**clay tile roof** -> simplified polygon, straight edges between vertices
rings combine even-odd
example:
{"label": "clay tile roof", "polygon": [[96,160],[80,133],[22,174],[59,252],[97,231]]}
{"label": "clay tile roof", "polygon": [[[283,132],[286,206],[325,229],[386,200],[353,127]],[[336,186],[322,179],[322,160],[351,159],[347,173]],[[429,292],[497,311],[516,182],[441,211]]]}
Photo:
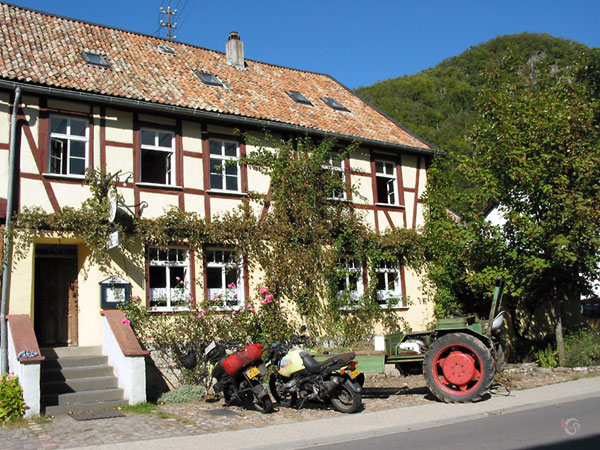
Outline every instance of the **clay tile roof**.
{"label": "clay tile roof", "polygon": [[[430,151],[429,145],[368,104],[330,76],[273,65],[246,59],[246,70],[239,70],[228,64],[224,53],[141,34],[57,16],[0,3],[0,79],[75,91],[80,91],[191,109],[270,121],[404,147],[410,147]],[[82,56],[83,51],[104,55],[111,66],[107,69],[86,64]],[[226,87],[217,87],[204,84],[196,75],[196,70],[215,74]],[[299,91],[311,101],[313,106],[298,104],[285,91]],[[322,101],[320,97],[331,97],[347,108],[349,112],[337,111]],[[156,49],[159,44],[171,46],[176,52],[175,56],[161,53]]]}

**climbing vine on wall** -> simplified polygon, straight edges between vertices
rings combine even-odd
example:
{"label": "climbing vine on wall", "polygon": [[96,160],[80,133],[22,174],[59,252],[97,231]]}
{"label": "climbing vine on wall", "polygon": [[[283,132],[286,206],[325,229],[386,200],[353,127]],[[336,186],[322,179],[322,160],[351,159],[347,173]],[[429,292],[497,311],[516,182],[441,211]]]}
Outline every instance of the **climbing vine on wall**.
{"label": "climbing vine on wall", "polygon": [[[36,237],[51,236],[81,239],[89,250],[87,265],[98,265],[107,273],[113,256],[107,245],[108,234],[116,229],[120,234],[120,250],[143,266],[144,244],[166,247],[174,243],[184,243],[197,252],[209,244],[232,245],[246,256],[250,269],[257,269],[263,276],[261,283],[269,287],[275,298],[304,321],[313,336],[335,336],[342,345],[368,337],[377,322],[381,322],[386,330],[401,326],[391,308],[381,308],[377,302],[374,267],[384,261],[401,262],[417,271],[423,264],[420,235],[413,230],[398,228],[381,233],[368,229],[362,213],[355,209],[352,200],[359,199],[358,189],[346,183],[346,175],[339,162],[356,148],[357,144],[341,147],[332,138],[315,143],[308,138],[276,140],[267,133],[260,139],[248,135],[242,136],[253,150],[241,161],[251,171],[256,171],[270,178],[269,193],[249,192],[238,208],[213,218],[210,222],[195,212],[186,212],[172,206],[159,217],[149,218],[132,215],[127,223],[110,223],[108,193],[115,188],[123,188],[120,173],[108,174],[95,170],[88,171],[85,181],[92,195],[78,208],[64,207],[57,213],[47,213],[40,208],[24,208],[15,218],[12,229],[7,231],[15,236],[17,258],[25,255]],[[345,269],[340,261],[354,260],[366,265],[369,276],[362,297],[340,294],[340,281],[345,275]]]}

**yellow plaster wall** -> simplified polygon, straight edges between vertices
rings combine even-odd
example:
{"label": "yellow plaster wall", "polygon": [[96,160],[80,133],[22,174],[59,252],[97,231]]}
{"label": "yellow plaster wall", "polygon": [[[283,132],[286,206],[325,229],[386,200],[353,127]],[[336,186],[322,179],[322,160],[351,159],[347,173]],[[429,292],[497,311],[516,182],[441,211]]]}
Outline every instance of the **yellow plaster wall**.
{"label": "yellow plaster wall", "polygon": [[0,92],[0,143],[7,144],[9,143],[10,135],[10,120],[11,118],[9,100],[10,102],[10,95],[7,93]]}
{"label": "yellow plaster wall", "polygon": [[134,167],[133,148],[127,148],[117,147],[106,145],[106,168],[107,172],[114,173],[121,169],[124,172],[133,172]]}
{"label": "yellow plaster wall", "polygon": [[182,140],[183,150],[189,152],[202,153],[202,139],[201,128],[199,124],[195,122],[183,121],[182,124]]}
{"label": "yellow plaster wall", "polygon": [[[7,93],[1,92],[0,95],[0,143],[8,145],[10,140],[10,121],[11,119],[9,101],[11,96]],[[7,186],[9,162],[9,150],[0,150],[0,179],[7,181],[0,183],[0,197],[7,198]]]}
{"label": "yellow plaster wall", "polygon": [[54,109],[69,111],[74,111],[84,113],[90,113],[91,109],[89,105],[81,103],[62,100],[52,99],[54,98],[49,98],[47,102],[49,108]]}
{"label": "yellow plaster wall", "polygon": [[422,196],[426,189],[427,177],[426,163],[424,159],[425,158],[421,158],[421,162],[420,160],[421,166],[419,176],[419,183],[418,190],[419,196]]}
{"label": "yellow plaster wall", "polygon": [[[37,102],[37,98],[28,97],[24,96],[22,100],[23,109],[33,137],[37,145],[39,145],[38,140],[39,132],[38,134],[39,122],[38,117],[39,111]],[[21,143],[20,147],[21,155],[20,167],[22,172],[39,174],[40,173],[34,158],[32,149],[30,148],[28,139],[27,139],[23,130],[21,130]]]}
{"label": "yellow plaster wall", "polygon": [[163,215],[165,210],[172,206],[178,206],[178,192],[176,191],[171,194],[148,192],[140,192],[140,200],[148,202],[148,207],[144,209],[143,216],[147,218],[156,217]]}
{"label": "yellow plaster wall", "polygon": [[230,199],[223,199],[221,198],[217,199],[213,198],[210,200],[211,204],[211,214],[213,217],[217,215],[231,211],[241,204],[241,200],[236,198]]}
{"label": "yellow plaster wall", "polygon": [[110,141],[133,144],[133,117],[131,113],[113,109],[111,108],[107,108],[106,113],[106,139]]}
{"label": "yellow plaster wall", "polygon": [[353,194],[353,202],[357,204],[374,204],[372,182],[371,178],[366,176],[360,175],[351,175],[351,185],[357,188],[358,194]]}
{"label": "yellow plaster wall", "polygon": [[407,223],[407,227],[409,228],[413,228],[414,203],[415,197],[414,193],[409,192],[405,192],[404,198],[405,202],[406,217]]}
{"label": "yellow plaster wall", "polygon": [[20,195],[21,196],[20,201],[21,206],[38,206],[48,213],[54,212],[43,183],[39,180],[33,180],[25,178],[21,178]]}
{"label": "yellow plaster wall", "polygon": [[5,150],[0,150],[0,179],[5,181],[0,183],[0,197],[6,199],[8,195],[8,190],[9,168],[9,151]]}
{"label": "yellow plaster wall", "polygon": [[248,184],[250,190],[258,192],[262,194],[267,194],[270,186],[270,177],[255,170],[248,169]]}
{"label": "yellow plaster wall", "polygon": [[93,119],[92,123],[94,140],[93,141],[93,165],[96,169],[100,167],[100,159],[101,155],[100,146],[101,141],[100,136],[101,131],[100,128],[100,108],[94,106],[93,111]]}
{"label": "yellow plaster wall", "polygon": [[405,270],[406,297],[409,299],[408,311],[402,313],[413,330],[423,330],[427,329],[434,316],[434,305],[432,301],[425,296],[421,290],[422,286],[421,282],[417,273],[407,268]]}
{"label": "yellow plaster wall", "polygon": [[203,196],[186,194],[185,199],[184,205],[185,207],[185,211],[189,212],[193,212],[197,213],[201,217],[205,217],[204,200]]}
{"label": "yellow plaster wall", "polygon": [[199,158],[192,157],[188,157],[184,156],[183,168],[184,180],[184,186],[187,188],[200,189],[200,190],[204,188],[203,181],[203,160]]}
{"label": "yellow plaster wall", "polygon": [[91,196],[89,186],[80,184],[70,184],[53,182],[51,185],[58,201],[61,207],[66,206],[77,208],[81,207],[82,202]]}
{"label": "yellow plaster wall", "polygon": [[13,259],[13,270],[11,274],[10,291],[10,297],[8,310],[9,314],[28,314],[33,320],[33,308],[34,278],[34,256],[33,248],[30,248],[28,252],[23,259],[19,260]]}
{"label": "yellow plaster wall", "polygon": [[418,203],[417,206],[416,226],[416,227],[420,227],[424,225],[424,206],[422,203]]}
{"label": "yellow plaster wall", "polygon": [[410,155],[402,155],[402,175],[404,187],[410,188],[414,188],[416,183],[416,172],[417,157]]}

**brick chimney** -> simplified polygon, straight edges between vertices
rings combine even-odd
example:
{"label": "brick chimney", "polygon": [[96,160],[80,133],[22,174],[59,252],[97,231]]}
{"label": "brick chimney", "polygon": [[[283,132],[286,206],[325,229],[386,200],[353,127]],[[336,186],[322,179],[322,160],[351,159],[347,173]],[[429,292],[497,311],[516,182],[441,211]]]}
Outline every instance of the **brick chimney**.
{"label": "brick chimney", "polygon": [[240,70],[245,70],[244,54],[243,41],[241,41],[240,37],[238,32],[232,31],[229,35],[228,40],[226,44],[226,59],[227,63],[235,67]]}

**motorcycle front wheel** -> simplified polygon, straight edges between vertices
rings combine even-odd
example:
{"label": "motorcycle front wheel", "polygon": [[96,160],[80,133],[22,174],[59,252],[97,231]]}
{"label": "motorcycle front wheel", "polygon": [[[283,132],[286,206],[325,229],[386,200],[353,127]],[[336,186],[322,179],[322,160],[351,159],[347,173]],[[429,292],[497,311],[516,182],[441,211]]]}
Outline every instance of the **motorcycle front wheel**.
{"label": "motorcycle front wheel", "polygon": [[351,387],[344,383],[334,392],[330,396],[330,400],[333,407],[338,411],[344,413],[355,413],[360,409],[362,401],[362,397],[360,393],[355,392]]}
{"label": "motorcycle front wheel", "polygon": [[282,388],[282,381],[277,374],[272,374],[269,380],[269,386],[271,394],[278,404],[285,407],[293,407],[296,403],[297,397],[296,393],[284,392]]}

